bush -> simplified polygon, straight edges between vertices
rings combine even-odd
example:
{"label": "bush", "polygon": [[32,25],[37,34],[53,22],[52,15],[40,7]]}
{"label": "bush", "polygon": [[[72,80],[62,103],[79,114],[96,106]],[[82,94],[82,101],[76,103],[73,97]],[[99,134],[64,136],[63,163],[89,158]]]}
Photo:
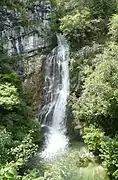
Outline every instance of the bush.
{"label": "bush", "polygon": [[114,14],[116,15],[113,15],[110,21],[109,26],[109,33],[111,36],[112,40],[118,42],[118,14]]}
{"label": "bush", "polygon": [[75,13],[71,15],[67,15],[62,18],[61,20],[61,24],[60,28],[71,42],[77,43],[79,46],[81,42],[81,46],[83,44],[87,35],[87,31],[89,33],[91,30],[91,17],[90,13],[88,9],[84,9],[86,10],[78,11]]}
{"label": "bush", "polygon": [[101,142],[102,142],[104,138],[104,134],[100,129],[96,128],[94,127],[96,126],[89,126],[91,127],[86,128],[88,127],[84,128],[84,137],[83,135],[84,141],[87,145],[89,150],[93,152],[98,155],[100,151],[101,147]]}
{"label": "bush", "polygon": [[11,152],[10,152],[12,157],[17,161],[19,159],[27,160],[29,158],[35,153],[38,147],[38,146],[33,143],[33,139],[31,135],[31,134],[32,133],[28,134],[20,144],[16,147],[11,148]]}
{"label": "bush", "polygon": [[104,161],[104,164],[108,171],[108,173],[111,179],[113,179],[113,180],[118,178],[118,138],[113,138],[115,139],[109,138],[105,138],[105,140],[101,142],[101,157]]}
{"label": "bush", "polygon": [[[24,180],[29,178],[30,179],[36,177],[37,177],[35,172],[30,172],[29,174],[20,176],[19,173],[20,172],[19,170],[24,167],[25,164],[28,159],[32,157],[32,156],[37,150],[38,146],[33,143],[33,139],[31,135],[34,132],[29,132],[31,133],[27,135],[22,142],[19,143],[19,145],[15,146],[18,142],[16,144],[12,144],[12,146],[10,146],[11,144],[11,138],[12,138],[10,134],[5,131],[7,130],[2,130],[0,134],[0,160],[1,160],[3,164],[4,161],[4,164],[2,166],[0,163],[0,180]],[[38,179],[36,178],[36,180],[40,180]],[[1,158],[2,156],[2,160]]]}
{"label": "bush", "polygon": [[19,168],[23,165],[23,160],[22,159],[18,159],[18,161],[16,162],[12,162],[8,163],[4,166],[1,166],[0,169],[0,179],[3,180],[19,180],[18,172],[17,172]]}
{"label": "bush", "polygon": [[0,106],[1,106],[6,109],[8,110],[12,110],[16,107],[17,108],[19,107],[20,101],[18,96],[17,89],[14,87],[16,86],[14,86],[9,83],[4,83],[6,84],[0,84]]}
{"label": "bush", "polygon": [[87,144],[89,150],[100,156],[103,161],[104,166],[107,170],[108,174],[110,177],[110,179],[117,179],[118,175],[118,138],[113,138],[105,137],[103,132],[99,129],[92,126],[88,128],[85,128],[85,132],[84,130],[85,135],[83,136],[86,144]]}
{"label": "bush", "polygon": [[[6,127],[7,131],[10,131],[12,134],[13,140],[22,141],[27,134],[32,130],[32,134],[33,140],[34,143],[39,145],[42,140],[43,135],[42,134],[40,126],[37,120],[32,118],[32,117],[29,116],[25,117],[18,111],[19,112],[13,112],[1,115],[0,122],[2,125]],[[26,111],[26,106],[25,109]]]}
{"label": "bush", "polygon": [[16,87],[19,92],[19,93],[23,93],[22,90],[22,82],[20,76],[19,76],[15,73],[14,72],[12,73],[4,74],[0,74],[0,83],[5,84],[6,82],[12,84],[10,85],[14,85]]}
{"label": "bush", "polygon": [[11,149],[12,143],[12,138],[11,133],[7,132],[5,128],[1,127],[0,128],[0,164],[4,164],[8,161],[9,157],[10,147]]}
{"label": "bush", "polygon": [[96,18],[100,17],[107,20],[108,18],[109,20],[109,18],[112,14],[116,12],[116,8],[117,8],[116,4],[116,0],[108,0],[110,1],[106,0],[91,0],[92,4],[91,2],[91,8],[93,16]]}

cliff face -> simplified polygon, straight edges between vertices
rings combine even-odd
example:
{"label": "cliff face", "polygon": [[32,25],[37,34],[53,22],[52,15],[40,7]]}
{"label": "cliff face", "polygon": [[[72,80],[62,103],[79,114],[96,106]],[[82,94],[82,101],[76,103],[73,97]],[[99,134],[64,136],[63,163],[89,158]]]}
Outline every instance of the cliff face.
{"label": "cliff face", "polygon": [[5,8],[0,9],[0,42],[2,42],[3,49],[5,49],[9,55],[22,55],[23,59],[20,63],[23,69],[22,70],[22,76],[24,77],[24,81],[23,84],[25,93],[27,94],[30,99],[29,105],[30,104],[35,114],[37,114],[40,105],[42,101],[43,95],[42,97],[43,85],[43,74],[42,70],[43,62],[46,58],[46,56],[44,52],[43,54],[43,49],[47,49],[50,47],[51,43],[50,23],[51,7],[50,1],[44,1],[46,2],[35,3],[31,5],[27,8],[27,17],[29,21],[30,22],[34,22],[32,25],[28,26],[22,26],[20,20],[21,18],[19,13],[11,10],[8,11],[8,9],[4,7]]}
{"label": "cliff face", "polygon": [[[14,54],[28,53],[34,51],[35,51],[39,48],[41,48],[49,46],[50,42],[49,33],[50,35],[50,19],[51,9],[51,5],[49,1],[44,1],[46,2],[37,3],[30,5],[27,9],[26,17],[30,24],[29,26],[23,26],[21,22],[21,15],[17,12],[10,10],[9,12],[8,9],[4,7],[0,12],[0,17],[1,15],[0,22],[0,36],[3,43],[3,46],[7,51],[9,55]],[[30,23],[34,22],[33,23],[33,24]]]}
{"label": "cliff face", "polygon": [[42,65],[46,58],[46,55],[44,55],[41,53],[39,54],[32,56],[34,57],[29,57],[24,59],[24,81],[23,86],[24,84],[24,90],[26,94],[27,96],[28,94],[29,105],[31,106],[34,113],[35,114],[37,115],[40,107],[43,100],[43,87],[44,83],[43,74],[43,69]]}

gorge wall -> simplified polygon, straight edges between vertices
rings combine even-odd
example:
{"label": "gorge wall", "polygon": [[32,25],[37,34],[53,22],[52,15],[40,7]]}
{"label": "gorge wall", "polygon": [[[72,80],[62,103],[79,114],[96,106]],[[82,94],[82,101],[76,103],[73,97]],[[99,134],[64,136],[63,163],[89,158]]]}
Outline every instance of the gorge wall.
{"label": "gorge wall", "polygon": [[[38,1],[34,3],[33,3],[27,7],[27,11],[26,13],[29,25],[25,26],[26,25],[22,25],[21,18],[22,20],[20,13],[14,10],[9,10],[5,7],[1,8],[0,13],[0,41],[2,42],[2,46],[10,56],[13,55],[18,55],[22,57],[19,61],[19,68],[18,73],[20,70],[20,75],[22,75],[23,79],[23,83],[24,91],[28,96],[30,100],[29,105],[31,105],[35,115],[37,113],[40,105],[42,101],[43,83],[43,76],[42,72],[43,64],[46,58],[46,52],[51,45],[51,41],[52,37],[50,27],[51,5],[50,1],[43,1],[39,3]],[[30,23],[33,22],[33,24]]]}
{"label": "gorge wall", "polygon": [[[50,1],[43,1],[39,3],[37,0],[37,3],[33,3],[27,7],[26,17],[26,21],[23,22],[26,24],[22,25],[23,21],[21,15],[21,14],[14,10],[8,10],[7,8],[3,7],[0,12],[0,17],[1,15],[0,22],[0,35],[3,45],[3,47],[7,50],[8,54],[21,54],[25,53],[25,54],[37,51],[37,49],[47,47],[50,43],[50,38],[49,34],[50,30],[49,31],[50,26],[50,22],[51,6]],[[28,25],[27,23],[29,23],[29,27]]]}

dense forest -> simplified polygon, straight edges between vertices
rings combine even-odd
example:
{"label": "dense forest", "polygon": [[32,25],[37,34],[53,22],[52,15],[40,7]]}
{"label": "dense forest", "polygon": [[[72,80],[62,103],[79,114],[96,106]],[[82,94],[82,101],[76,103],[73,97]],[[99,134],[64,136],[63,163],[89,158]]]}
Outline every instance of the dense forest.
{"label": "dense forest", "polygon": [[[1,0],[0,3],[0,180],[118,180],[118,0],[52,0],[48,1],[44,0]],[[39,114],[43,103],[44,78],[43,63],[44,60],[57,44],[56,34],[60,34],[64,35],[69,45],[70,56],[69,60],[70,92],[68,99],[67,114],[67,130],[66,134],[69,138],[69,149],[61,155],[55,160],[47,162],[43,161],[39,155],[44,143],[44,129],[41,127]],[[31,54],[33,50],[24,52],[23,47],[19,45],[19,52],[15,45],[16,35],[12,38],[8,32],[16,26],[23,27],[29,36],[29,31],[37,33],[38,26],[42,27],[44,35],[39,33],[38,36],[48,36],[49,43],[46,38],[46,43],[42,46],[38,46],[36,53]],[[37,16],[33,19],[28,17],[30,16],[29,10],[35,15],[34,7],[39,3],[41,12],[43,3],[47,4],[50,17],[48,19],[50,28],[42,25],[43,17],[37,20]],[[11,38],[12,47],[9,51],[6,43]],[[21,33],[17,39],[21,44]],[[32,70],[34,60],[36,68]],[[28,75],[27,69],[33,71]],[[42,66],[40,70],[36,71],[39,66]],[[31,63],[27,64],[29,58]],[[30,82],[31,78],[34,84]]]}

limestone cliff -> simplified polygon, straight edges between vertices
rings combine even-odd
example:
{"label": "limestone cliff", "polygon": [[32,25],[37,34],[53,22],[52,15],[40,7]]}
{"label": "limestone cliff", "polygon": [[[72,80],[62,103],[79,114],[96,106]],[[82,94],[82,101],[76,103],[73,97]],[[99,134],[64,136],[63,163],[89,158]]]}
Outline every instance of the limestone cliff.
{"label": "limestone cliff", "polygon": [[39,3],[38,1],[27,7],[27,19],[31,22],[33,21],[34,23],[27,26],[21,25],[20,18],[21,18],[19,13],[15,11],[9,10],[5,7],[1,8],[0,11],[0,42],[2,42],[2,45],[9,55],[22,55],[23,58],[21,62],[19,63],[22,67],[22,71],[21,75],[22,75],[24,80],[23,84],[25,93],[30,97],[30,104],[35,114],[37,114],[38,110],[39,107],[42,100],[43,80],[43,75],[42,70],[43,62],[46,58],[46,54],[41,52],[44,50],[49,48],[51,44],[50,22],[51,9],[51,5],[50,1],[43,1]]}
{"label": "limestone cliff", "polygon": [[[27,12],[26,14],[29,25],[26,26],[21,24],[21,16],[18,12],[11,10],[6,9],[8,8],[3,7],[0,12],[0,17],[1,15],[0,22],[0,37],[3,43],[4,48],[7,50],[8,54],[15,54],[28,53],[34,51],[35,51],[39,48],[43,48],[44,47],[49,46],[50,42],[50,35],[49,37],[50,31],[50,19],[51,9],[51,5],[49,1],[42,2],[33,4],[28,7],[27,8]],[[30,23],[34,22],[33,23],[33,24]]]}

